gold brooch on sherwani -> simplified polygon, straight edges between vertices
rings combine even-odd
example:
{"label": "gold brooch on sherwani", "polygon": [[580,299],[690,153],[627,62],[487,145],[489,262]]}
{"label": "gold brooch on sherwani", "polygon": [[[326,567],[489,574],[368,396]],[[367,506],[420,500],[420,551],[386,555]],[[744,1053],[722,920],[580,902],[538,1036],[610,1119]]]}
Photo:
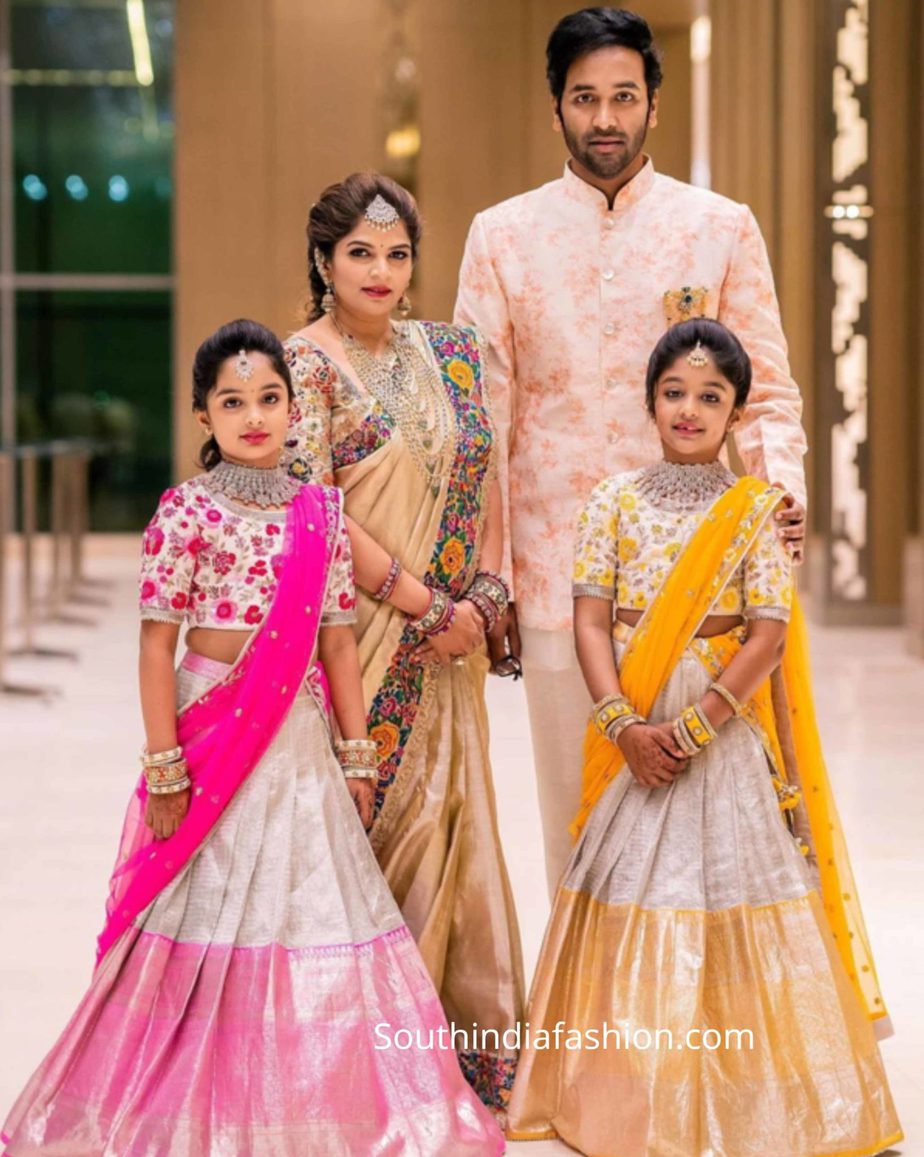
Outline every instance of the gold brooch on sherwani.
{"label": "gold brooch on sherwani", "polygon": [[680,322],[685,321],[693,317],[704,317],[708,315],[708,310],[710,294],[708,287],[699,286],[695,287],[686,286],[679,289],[666,291],[663,296],[663,307],[665,319],[668,328]]}

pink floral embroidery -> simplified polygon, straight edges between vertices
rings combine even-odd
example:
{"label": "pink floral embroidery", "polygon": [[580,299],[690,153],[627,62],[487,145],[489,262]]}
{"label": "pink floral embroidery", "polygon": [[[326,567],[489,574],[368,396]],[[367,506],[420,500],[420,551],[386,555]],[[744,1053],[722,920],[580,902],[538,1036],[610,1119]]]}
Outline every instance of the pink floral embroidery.
{"label": "pink floral embroidery", "polygon": [[223,551],[218,551],[213,559],[212,565],[217,574],[224,576],[230,572],[237,560],[237,556],[233,552]]}
{"label": "pink floral embroidery", "polygon": [[237,606],[234,602],[225,599],[220,601],[215,605],[214,612],[214,618],[220,622],[226,622],[234,620],[237,614]]}
{"label": "pink floral embroidery", "polygon": [[[140,590],[143,613],[178,618],[180,612],[191,625],[240,629],[250,629],[262,621],[274,597],[282,565],[281,538],[285,528],[284,521],[267,522],[265,514],[231,506],[220,510],[199,477],[170,490],[145,531]],[[336,612],[339,617],[354,606],[353,579],[345,524],[338,529],[339,560],[332,571],[322,615]],[[340,601],[345,593],[348,603]]]}
{"label": "pink floral embroidery", "polygon": [[163,531],[158,527],[154,526],[149,528],[144,537],[144,550],[147,555],[152,556],[159,554],[164,542],[165,537]]}

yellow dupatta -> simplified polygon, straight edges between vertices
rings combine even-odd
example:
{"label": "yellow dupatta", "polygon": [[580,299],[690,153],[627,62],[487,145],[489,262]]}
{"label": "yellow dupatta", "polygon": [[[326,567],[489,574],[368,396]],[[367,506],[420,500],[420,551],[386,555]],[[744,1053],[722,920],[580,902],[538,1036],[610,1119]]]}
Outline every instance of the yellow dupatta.
{"label": "yellow dupatta", "polygon": [[[747,715],[764,738],[775,774],[785,784],[798,784],[801,794],[793,794],[784,806],[803,805],[810,832],[811,852],[817,860],[824,908],[841,958],[869,1018],[876,1021],[887,1016],[879,985],[842,830],[824,762],[814,711],[805,621],[795,596],[781,669],[784,705],[768,679],[747,705]],[[647,717],[680,658],[749,549],[761,527],[783,497],[783,493],[754,478],[742,478],[713,504],[688,542],[663,585],[630,637],[619,671],[620,688],[638,712]],[[624,766],[624,755],[589,723],[585,737],[582,802],[569,830],[576,839],[606,787]],[[711,653],[724,670],[740,646],[727,636],[709,640]],[[780,744],[785,734],[786,752]]]}

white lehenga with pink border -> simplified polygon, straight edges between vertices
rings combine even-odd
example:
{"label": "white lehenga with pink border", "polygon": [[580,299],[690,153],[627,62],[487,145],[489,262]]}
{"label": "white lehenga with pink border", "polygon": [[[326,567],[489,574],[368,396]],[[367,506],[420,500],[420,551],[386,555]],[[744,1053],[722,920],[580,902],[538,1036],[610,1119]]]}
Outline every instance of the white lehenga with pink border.
{"label": "white lehenga with pink border", "polygon": [[[436,992],[375,861],[334,755],[323,707],[303,689],[263,758],[238,792],[195,857],[108,953],[70,1023],[11,1111],[3,1136],[9,1157],[53,1154],[57,1157],[303,1157],[498,1154],[505,1148],[500,1131],[463,1078],[453,1050],[384,1047],[400,1027],[417,1039],[437,1038],[445,1020]],[[179,699],[188,703],[227,673],[225,666],[189,656],[178,672]]]}

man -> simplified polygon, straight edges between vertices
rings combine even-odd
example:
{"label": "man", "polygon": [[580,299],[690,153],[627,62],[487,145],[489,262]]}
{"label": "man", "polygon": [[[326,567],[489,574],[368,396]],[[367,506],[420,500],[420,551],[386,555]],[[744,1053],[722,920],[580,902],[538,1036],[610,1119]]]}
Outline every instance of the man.
{"label": "man", "polygon": [[576,514],[592,488],[609,474],[646,465],[660,458],[659,442],[643,406],[647,357],[666,327],[689,316],[715,316],[735,331],[753,360],[755,388],[735,439],[746,469],[786,488],[789,496],[778,527],[797,560],[802,554],[805,494],[800,394],[790,375],[771,271],[757,223],[747,206],[655,173],[643,149],[648,130],[657,126],[661,60],[646,21],[628,10],[591,7],[567,16],[553,29],[546,60],[556,127],[571,153],[562,178],[488,209],[474,218],[462,263],[456,321],[477,326],[487,344],[487,381],[500,449],[500,472],[508,531],[504,567],[515,601],[505,632],[512,655],[522,650],[550,890],[554,889],[571,849],[567,827],[580,802],[581,750],[590,704],[574,652],[571,631],[571,560]]}

